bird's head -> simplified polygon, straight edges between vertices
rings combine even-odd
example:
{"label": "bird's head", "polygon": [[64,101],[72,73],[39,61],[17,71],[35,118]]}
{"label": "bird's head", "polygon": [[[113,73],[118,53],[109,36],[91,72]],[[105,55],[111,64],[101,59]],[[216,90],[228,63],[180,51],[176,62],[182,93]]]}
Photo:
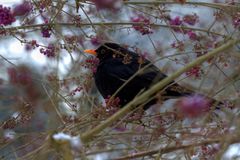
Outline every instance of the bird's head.
{"label": "bird's head", "polygon": [[119,45],[115,43],[105,43],[101,45],[101,46],[94,50],[95,49],[88,49],[84,50],[84,52],[95,56],[101,60],[106,57],[110,56],[112,57],[114,55],[119,53],[120,54],[122,49],[123,48]]}

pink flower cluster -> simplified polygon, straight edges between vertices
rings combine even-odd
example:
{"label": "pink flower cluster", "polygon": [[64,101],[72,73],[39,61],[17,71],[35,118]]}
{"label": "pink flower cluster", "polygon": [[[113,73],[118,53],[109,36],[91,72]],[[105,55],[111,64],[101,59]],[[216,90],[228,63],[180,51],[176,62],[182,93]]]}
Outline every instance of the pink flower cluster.
{"label": "pink flower cluster", "polygon": [[97,66],[99,63],[99,59],[98,58],[94,58],[90,57],[92,58],[86,59],[85,67],[91,69],[94,74],[97,70]]}
{"label": "pink flower cluster", "polygon": [[199,17],[195,14],[191,15],[188,14],[184,16],[182,20],[179,16],[178,16],[170,20],[169,23],[172,27],[173,25],[173,30],[176,32],[181,32],[179,33],[187,34],[189,38],[189,39],[194,40],[198,40],[198,37],[196,33],[191,30],[187,30],[182,28],[178,28],[177,26],[182,26],[189,25],[193,26],[194,25],[199,21]]}
{"label": "pink flower cluster", "polygon": [[40,49],[40,53],[41,53],[45,55],[50,58],[51,57],[55,57],[55,46],[52,44],[50,44],[46,47],[48,48],[42,48]]}
{"label": "pink flower cluster", "polygon": [[3,7],[1,4],[0,6],[0,25],[4,25],[4,26],[12,24],[16,20],[12,12],[11,13],[11,9],[8,7]]}
{"label": "pink flower cluster", "polygon": [[178,49],[180,51],[184,51],[185,49],[184,43],[180,41],[178,41],[173,43],[170,45],[174,48]]}
{"label": "pink flower cluster", "polygon": [[120,101],[119,97],[113,98],[112,99],[110,95],[105,99],[105,104],[106,102],[107,106],[119,106]]}
{"label": "pink flower cluster", "polygon": [[135,17],[131,17],[131,22],[135,22],[142,23],[144,24],[134,24],[133,27],[135,30],[139,32],[143,35],[149,34],[153,33],[153,32],[150,25],[150,19],[141,14],[139,14]]}
{"label": "pink flower cluster", "polygon": [[26,44],[25,47],[26,50],[29,51],[36,48],[37,47],[39,47],[39,45],[36,40],[32,40]]}
{"label": "pink flower cluster", "polygon": [[234,27],[236,28],[240,28],[240,12],[237,12],[237,13],[233,18],[232,22]]}
{"label": "pink flower cluster", "polygon": [[90,0],[96,5],[97,9],[109,9],[113,10],[111,9],[115,10],[120,8],[121,6],[121,0]]}
{"label": "pink flower cluster", "polygon": [[194,118],[194,117],[198,117],[202,115],[208,111],[209,111],[211,105],[211,101],[207,98],[201,95],[191,95],[193,96],[184,97],[179,99],[176,103],[181,113],[187,117]]}
{"label": "pink flower cluster", "polygon": [[190,70],[186,72],[186,75],[189,76],[197,78],[200,78],[203,73],[202,69],[200,68],[202,67],[197,66],[190,69]]}
{"label": "pink flower cluster", "polygon": [[191,26],[195,25],[198,21],[199,23],[199,18],[195,12],[194,14],[190,15],[191,14],[186,14],[183,18],[183,22],[189,25],[193,25]]}
{"label": "pink flower cluster", "polygon": [[187,34],[189,38],[189,39],[194,40],[198,40],[198,37],[196,33],[190,30],[190,31],[187,32]]}
{"label": "pink flower cluster", "polygon": [[170,20],[169,24],[172,25],[178,26],[182,25],[183,22],[182,21],[178,15],[176,18],[175,16],[175,18]]}
{"label": "pink flower cluster", "polygon": [[43,37],[48,38],[50,38],[51,34],[51,28],[48,26],[44,26],[43,28],[42,26],[41,32]]}
{"label": "pink flower cluster", "polygon": [[81,86],[76,88],[69,94],[72,96],[76,95],[76,93],[82,91],[83,88]]}
{"label": "pink flower cluster", "polygon": [[98,36],[94,36],[90,38],[92,39],[90,40],[92,45],[97,46],[101,44],[102,38]]}
{"label": "pink flower cluster", "polygon": [[192,15],[188,14],[186,15],[185,15],[182,19],[178,16],[170,20],[169,24],[171,25],[175,25],[177,26],[187,24],[192,26],[196,24],[198,21],[199,23],[199,17],[195,14]]}
{"label": "pink flower cluster", "polygon": [[118,111],[120,106],[120,99],[119,97],[113,98],[115,97],[111,98],[110,94],[105,100],[106,106],[106,112],[111,115]]}
{"label": "pink flower cluster", "polygon": [[26,15],[30,13],[30,10],[31,12],[33,7],[31,3],[32,2],[27,1],[24,1],[24,2],[14,7],[13,12],[14,15],[17,16],[22,16]]}

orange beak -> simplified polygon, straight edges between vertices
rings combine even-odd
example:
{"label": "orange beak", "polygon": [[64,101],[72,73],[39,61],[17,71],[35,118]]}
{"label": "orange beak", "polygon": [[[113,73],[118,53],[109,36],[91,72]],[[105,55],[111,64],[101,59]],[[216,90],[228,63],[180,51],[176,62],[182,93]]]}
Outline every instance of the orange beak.
{"label": "orange beak", "polygon": [[94,55],[95,55],[96,57],[97,53],[95,50],[91,49],[88,49],[84,50],[84,52],[89,54]]}

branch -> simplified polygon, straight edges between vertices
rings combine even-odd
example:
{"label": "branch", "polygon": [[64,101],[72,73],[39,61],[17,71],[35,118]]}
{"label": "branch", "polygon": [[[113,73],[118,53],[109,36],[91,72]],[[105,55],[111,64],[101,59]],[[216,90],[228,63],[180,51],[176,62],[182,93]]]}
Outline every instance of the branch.
{"label": "branch", "polygon": [[[179,146],[175,146],[163,148],[153,149],[154,150],[145,151],[122,157],[120,157],[113,160],[127,160],[131,159],[136,158],[147,156],[150,156],[156,154],[164,154],[172,152],[179,150],[183,150],[185,149],[192,148],[200,146],[209,145],[218,143],[218,144],[220,143],[222,149],[222,145],[221,143],[225,142],[227,139],[228,144],[239,143],[239,134],[235,134],[237,135],[226,136],[219,138],[205,140],[201,142],[184,145]],[[215,159],[222,159],[218,157],[216,158],[215,156]]]}
{"label": "branch", "polygon": [[[143,26],[146,24],[142,22],[131,22],[123,21],[121,22],[101,22],[83,23],[67,23],[63,22],[61,23],[58,22],[45,24],[46,23],[40,24],[29,25],[10,27],[0,27],[0,32],[6,31],[15,31],[19,30],[32,29],[36,28],[38,29],[44,26],[48,26],[52,27],[56,26],[73,27],[80,28],[78,27],[89,26],[103,26],[101,27],[108,26],[129,26],[136,25]],[[212,32],[214,31],[209,31],[205,29],[188,27],[186,26],[170,25],[155,23],[150,23],[149,25],[152,27],[158,27],[178,29],[182,29],[197,31],[202,32],[206,32],[209,34],[211,34],[226,37],[226,35],[220,33]]]}
{"label": "branch", "polygon": [[165,154],[171,152],[177,151],[178,150],[182,150],[190,148],[193,148],[199,146],[207,145],[211,144],[218,143],[222,140],[219,139],[216,139],[212,140],[208,140],[201,142],[192,144],[177,146],[168,147],[160,149],[154,149],[149,151],[145,151],[137,153],[130,155],[126,155],[128,156],[120,157],[112,160],[127,160],[131,159],[136,158],[147,156],[149,156],[160,153],[161,154]]}
{"label": "branch", "polygon": [[[166,4],[173,5],[178,5],[176,4],[182,5],[182,4],[178,2],[162,1],[126,1],[122,2],[125,4],[138,5],[168,5]],[[229,7],[234,8],[238,8],[238,6],[236,5],[225,4],[219,3],[215,3],[199,2],[184,2],[185,6],[187,3],[187,5],[202,6],[213,8],[221,8],[225,7],[225,8]]]}

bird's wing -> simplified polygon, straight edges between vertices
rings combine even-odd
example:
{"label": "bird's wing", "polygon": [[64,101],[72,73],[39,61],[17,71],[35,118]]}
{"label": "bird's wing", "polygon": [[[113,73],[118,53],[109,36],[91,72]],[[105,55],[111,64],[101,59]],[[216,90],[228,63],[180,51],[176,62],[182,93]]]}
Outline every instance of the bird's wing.
{"label": "bird's wing", "polygon": [[[113,78],[120,79],[118,80],[126,81],[130,78],[140,69],[141,69],[141,65],[138,62],[134,61],[128,64],[123,64],[121,60],[116,59],[110,63],[105,63],[108,65],[104,65],[103,68],[108,76],[110,76]],[[137,86],[141,88],[148,88],[154,81],[158,81],[166,77],[166,75],[162,73],[161,73],[159,69],[153,65],[149,65],[149,66],[133,78],[132,82],[134,82],[136,86]]]}
{"label": "bird's wing", "polygon": [[[127,83],[131,83],[127,86],[133,86],[135,87],[131,89],[137,89],[137,88],[141,90],[143,89],[147,89],[152,85],[160,81],[166,77],[168,77],[163,73],[155,66],[151,64],[150,63],[150,62],[146,60],[145,62],[147,62],[141,67],[143,67],[147,65],[149,66],[137,75],[129,82]],[[126,81],[130,78],[140,69],[138,62],[134,61],[132,63],[127,64],[123,65],[121,61],[116,60],[112,65],[109,62],[108,64],[104,70],[105,70],[107,75],[119,81],[120,79],[123,83]],[[167,88],[165,88],[165,93],[167,96],[178,97],[180,96],[192,94],[192,91],[185,88],[177,84],[173,81],[168,84],[172,84]]]}

